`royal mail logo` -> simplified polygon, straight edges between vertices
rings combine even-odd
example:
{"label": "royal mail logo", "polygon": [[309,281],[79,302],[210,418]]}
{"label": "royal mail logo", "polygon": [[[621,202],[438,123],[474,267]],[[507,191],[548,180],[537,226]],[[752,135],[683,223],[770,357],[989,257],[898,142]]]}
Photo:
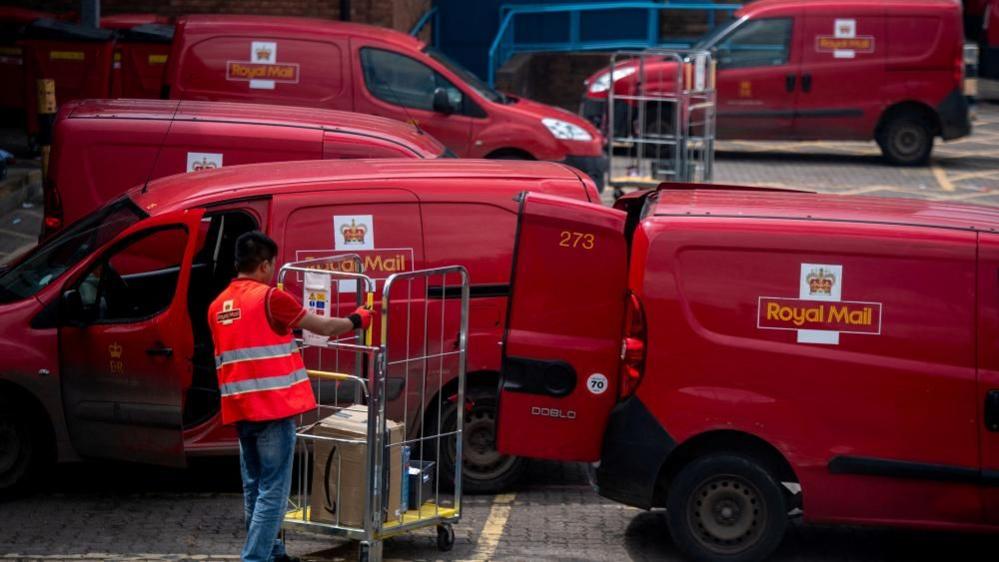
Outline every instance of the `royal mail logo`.
{"label": "royal mail logo", "polygon": [[808,286],[810,295],[832,295],[836,282],[836,275],[826,269],[819,267],[810,270],[806,277],[806,282]]}
{"label": "royal mail logo", "polygon": [[189,152],[187,155],[187,172],[195,172],[216,169],[222,167],[223,161],[223,155],[218,153],[209,153]]}
{"label": "royal mail logo", "polygon": [[333,216],[334,238],[334,250],[371,250],[375,248],[373,215],[354,215],[344,216]]}
{"label": "royal mail logo", "polygon": [[798,343],[837,345],[841,333],[854,334],[879,335],[881,331],[883,311],[883,305],[877,302],[847,301],[841,299],[844,275],[842,265],[832,264],[812,264],[804,263],[800,265],[798,298],[762,296],[758,298],[757,328],[772,330],[792,330],[797,332],[796,337]]}
{"label": "royal mail logo", "polygon": [[855,52],[868,53],[874,53],[875,40],[873,36],[861,36],[850,38],[838,38],[831,36],[818,36],[816,39],[816,51],[821,52],[834,52],[838,50],[850,50]]}
{"label": "royal mail logo", "polygon": [[250,89],[274,89],[277,83],[298,83],[300,66],[296,63],[279,63],[277,59],[278,46],[276,42],[260,41],[252,41],[250,49],[250,60],[246,61],[233,60],[227,61],[226,79],[233,81],[248,81]]}
{"label": "royal mail logo", "polygon": [[843,301],[836,303],[828,303],[787,298],[759,297],[759,308],[758,327],[762,329],[807,330],[829,331],[841,333],[867,334],[878,335],[881,329],[881,303],[851,301]]}
{"label": "royal mail logo", "polygon": [[345,244],[364,244],[364,239],[367,232],[367,227],[363,224],[358,225],[354,220],[351,220],[351,224],[341,226],[341,234]]}
{"label": "royal mail logo", "polygon": [[841,58],[850,59],[855,57],[857,53],[873,53],[875,49],[875,38],[870,35],[856,35],[857,19],[835,19],[833,27],[833,35],[817,35],[815,48],[816,52],[832,53],[835,58]]}
{"label": "royal mail logo", "polygon": [[235,321],[241,318],[241,312],[239,308],[235,308],[233,300],[227,300],[223,302],[222,310],[216,314],[216,322],[222,325],[230,325]]}
{"label": "royal mail logo", "polygon": [[109,354],[112,359],[120,359],[123,354],[123,346],[116,342],[114,342],[108,346],[108,350]]}

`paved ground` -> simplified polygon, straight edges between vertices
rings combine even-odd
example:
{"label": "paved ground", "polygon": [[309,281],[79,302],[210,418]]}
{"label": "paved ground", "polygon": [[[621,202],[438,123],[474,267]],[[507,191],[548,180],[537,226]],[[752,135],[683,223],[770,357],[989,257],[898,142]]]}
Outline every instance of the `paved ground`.
{"label": "paved ground", "polygon": [[[0,559],[110,559],[117,560],[236,559],[243,539],[237,462],[233,459],[202,460],[186,471],[122,465],[67,465],[59,468],[51,480],[51,491],[0,505]],[[665,530],[663,513],[628,508],[603,499],[591,492],[580,465],[534,462],[524,483],[508,495],[466,497],[464,519],[456,528],[456,545],[449,554],[437,551],[433,531],[422,531],[389,540],[385,547],[385,559],[432,560],[680,560]],[[859,560],[880,561],[994,561],[999,548],[999,537],[991,537],[865,529],[808,527],[796,522],[774,560],[782,562]],[[290,552],[310,560],[351,560],[356,547],[314,535],[290,533],[287,538]]]}
{"label": "paved ground", "polygon": [[[236,559],[243,538],[237,462],[232,458],[201,460],[185,471],[112,464],[65,465],[56,469],[44,491],[28,498],[0,503],[0,559]],[[579,464],[533,463],[524,483],[507,495],[466,497],[464,519],[456,528],[457,541],[452,553],[438,553],[432,531],[420,532],[389,540],[384,553],[389,559],[508,560],[679,560],[665,528],[662,513],[637,511],[603,499],[591,491]],[[929,168],[896,168],[883,164],[874,143],[720,143],[715,181],[794,187],[835,192],[954,200],[999,205],[999,105],[980,105],[973,137],[938,145]],[[775,559],[782,561],[945,561],[995,561],[999,555],[999,538],[867,529],[810,527],[795,522]],[[35,198],[0,215],[0,262],[32,242],[40,227],[40,204]],[[290,552],[315,560],[350,560],[354,548],[321,537],[297,533],[289,536]]]}
{"label": "paved ground", "polygon": [[[825,192],[948,200],[999,206],[999,103],[978,103],[972,136],[944,143],[938,140],[932,156],[930,166],[909,168],[892,166],[883,161],[879,149],[874,142],[775,142],[722,141],[717,144],[714,182],[795,188]],[[604,194],[609,203],[610,189]]]}

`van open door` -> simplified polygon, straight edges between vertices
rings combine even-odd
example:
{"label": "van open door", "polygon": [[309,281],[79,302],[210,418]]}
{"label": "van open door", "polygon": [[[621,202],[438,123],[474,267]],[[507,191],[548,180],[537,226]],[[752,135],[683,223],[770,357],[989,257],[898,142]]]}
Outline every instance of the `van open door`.
{"label": "van open door", "polygon": [[185,463],[182,415],[185,390],[191,386],[194,346],[188,301],[193,259],[198,245],[203,210],[189,210],[170,213],[136,222],[95,254],[81,272],[65,284],[60,305],[61,324],[59,330],[62,393],[70,439],[80,456],[181,466]]}
{"label": "van open door", "polygon": [[627,295],[627,249],[624,234],[626,213],[597,205],[536,193],[522,195],[513,263],[507,329],[504,339],[497,435],[498,451],[519,456],[572,461],[593,461],[598,460],[607,418],[617,401],[622,335]]}

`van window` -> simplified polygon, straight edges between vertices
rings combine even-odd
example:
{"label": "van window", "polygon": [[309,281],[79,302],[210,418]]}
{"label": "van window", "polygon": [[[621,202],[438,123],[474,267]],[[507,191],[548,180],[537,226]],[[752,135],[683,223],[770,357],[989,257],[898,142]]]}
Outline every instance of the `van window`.
{"label": "van window", "polygon": [[94,316],[97,322],[130,322],[152,317],[168,308],[175,293],[188,236],[187,230],[180,226],[148,231],[130,239],[99,260],[79,282],[78,288],[83,306],[94,310]]}
{"label": "van window", "polygon": [[79,262],[133,224],[147,216],[129,198],[121,198],[71,226],[49,241],[37,247],[12,268],[0,276],[0,304],[23,299],[34,295]]}
{"label": "van window", "polygon": [[417,60],[393,52],[365,47],[361,52],[361,61],[366,86],[369,92],[377,98],[387,103],[429,111],[433,111],[433,95],[436,88],[446,88],[451,99],[461,102],[463,97],[462,92],[440,74]]}
{"label": "van window", "polygon": [[737,68],[779,66],[788,63],[792,28],[792,18],[771,18],[768,19],[751,20],[738,27],[727,36],[718,42],[716,50],[719,68]]}

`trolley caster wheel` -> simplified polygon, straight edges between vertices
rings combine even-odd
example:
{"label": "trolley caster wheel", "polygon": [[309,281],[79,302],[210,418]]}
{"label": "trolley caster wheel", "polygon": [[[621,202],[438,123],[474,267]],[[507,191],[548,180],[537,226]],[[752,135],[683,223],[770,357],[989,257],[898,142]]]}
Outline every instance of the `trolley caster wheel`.
{"label": "trolley caster wheel", "polygon": [[370,558],[370,544],[366,542],[360,542],[358,546],[358,562],[369,562]]}
{"label": "trolley caster wheel", "polygon": [[452,550],[455,540],[453,528],[450,524],[437,526],[437,546],[440,551],[445,552]]}

